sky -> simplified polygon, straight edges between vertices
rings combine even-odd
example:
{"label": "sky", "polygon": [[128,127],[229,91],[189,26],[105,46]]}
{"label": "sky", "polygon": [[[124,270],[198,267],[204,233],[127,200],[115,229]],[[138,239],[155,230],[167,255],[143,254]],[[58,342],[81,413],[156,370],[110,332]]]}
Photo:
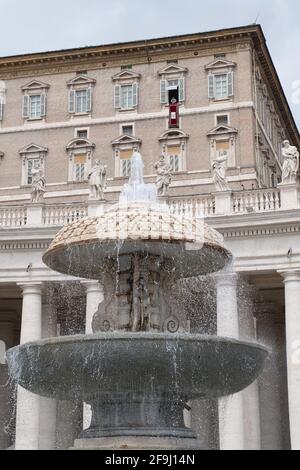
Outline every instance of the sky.
{"label": "sky", "polygon": [[35,0],[0,0],[0,56],[11,55],[95,45],[206,31],[251,24],[255,22],[262,24],[269,48],[297,124],[300,129],[300,0],[250,0],[246,3],[242,0],[147,0],[51,0],[47,1]]}

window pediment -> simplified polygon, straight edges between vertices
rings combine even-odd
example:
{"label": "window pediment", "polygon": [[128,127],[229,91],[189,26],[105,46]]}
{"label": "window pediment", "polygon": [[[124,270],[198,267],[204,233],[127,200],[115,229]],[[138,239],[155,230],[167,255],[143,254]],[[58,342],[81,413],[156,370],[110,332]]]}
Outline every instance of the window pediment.
{"label": "window pediment", "polygon": [[238,132],[238,130],[232,127],[224,125],[219,125],[207,133],[207,136],[212,137],[210,136],[224,135],[228,135],[228,136],[239,133]]}
{"label": "window pediment", "polygon": [[186,74],[188,71],[188,69],[172,64],[173,65],[169,65],[158,72],[159,77],[160,76],[171,75],[179,75]]}
{"label": "window pediment", "polygon": [[129,70],[126,70],[122,71],[113,76],[112,79],[113,81],[132,80],[139,80],[141,77],[141,75],[137,73],[133,72]]}
{"label": "window pediment", "polygon": [[31,81],[22,87],[22,91],[39,90],[45,90],[50,88],[50,85],[44,82],[36,80],[33,80]]}
{"label": "window pediment", "polygon": [[167,131],[163,132],[164,133],[160,135],[159,140],[160,141],[179,140],[188,139],[189,137],[190,136],[183,131],[178,129],[176,130],[168,129]]}
{"label": "window pediment", "polygon": [[83,85],[90,86],[96,84],[96,80],[89,77],[85,75],[79,75],[75,77],[67,82],[68,87],[85,86]]}
{"label": "window pediment", "polygon": [[229,69],[236,67],[237,64],[234,62],[223,59],[218,58],[213,61],[205,66],[205,69],[209,71],[212,70],[226,69],[231,68]]}
{"label": "window pediment", "polygon": [[139,139],[135,137],[126,135],[123,135],[112,141],[112,146],[129,145],[141,145],[141,139]]}
{"label": "window pediment", "polygon": [[97,146],[96,145],[87,139],[83,139],[75,138],[77,139],[72,139],[72,141],[66,146],[67,151],[79,150],[83,150],[84,149],[88,151],[88,150],[93,149]]}
{"label": "window pediment", "polygon": [[32,143],[32,144],[29,145],[20,150],[19,153],[22,157],[22,155],[31,154],[35,153],[44,154],[48,152],[48,148],[41,146]]}

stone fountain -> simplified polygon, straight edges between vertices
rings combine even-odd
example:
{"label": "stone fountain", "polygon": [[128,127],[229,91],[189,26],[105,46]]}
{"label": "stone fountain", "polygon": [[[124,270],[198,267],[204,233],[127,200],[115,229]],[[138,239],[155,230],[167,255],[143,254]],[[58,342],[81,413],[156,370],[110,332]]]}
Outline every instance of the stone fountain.
{"label": "stone fountain", "polygon": [[189,320],[178,298],[177,281],[218,271],[229,265],[232,257],[223,245],[222,236],[198,219],[171,214],[166,205],[157,203],[155,186],[143,182],[143,162],[140,154],[136,152],[132,159],[132,175],[121,196],[120,203],[104,212],[101,216],[87,218],[66,226],[58,233],[42,260],[55,271],[83,278],[100,280],[104,287],[105,297],[93,318],[93,334],[48,339],[14,348],[7,353],[10,371],[15,380],[24,388],[39,395],[64,400],[80,400],[92,406],[92,424],[74,444],[76,449],[194,449],[202,447],[195,433],[184,425],[184,410],[189,400],[221,397],[240,392],[258,377],[269,352],[259,344],[217,337],[191,334]]}

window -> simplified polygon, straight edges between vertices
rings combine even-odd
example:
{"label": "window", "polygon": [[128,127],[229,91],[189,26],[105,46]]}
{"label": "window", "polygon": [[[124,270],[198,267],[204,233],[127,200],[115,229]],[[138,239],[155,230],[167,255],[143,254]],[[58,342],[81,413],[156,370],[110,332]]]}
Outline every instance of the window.
{"label": "window", "polygon": [[27,160],[27,179],[26,183],[27,185],[31,185],[33,181],[32,169],[33,170],[40,169],[41,167],[41,162],[40,158],[33,158]]}
{"label": "window", "polygon": [[216,118],[216,124],[219,125],[228,125],[229,123],[229,119],[228,115],[217,115]]}
{"label": "window", "polygon": [[133,125],[123,125],[122,128],[122,134],[126,135],[133,136]]}
{"label": "window", "polygon": [[133,149],[129,149],[127,150],[121,150],[119,154],[120,162],[120,176],[125,177],[130,177],[131,171],[131,160],[133,153]]}
{"label": "window", "polygon": [[87,113],[91,111],[91,88],[87,88],[89,89],[79,90],[72,90],[70,91],[69,102],[69,112],[74,114]]}
{"label": "window", "polygon": [[181,156],[182,152],[180,146],[174,146],[170,147],[167,147],[167,153],[169,160],[169,164],[171,167],[173,172],[175,173],[181,171],[182,171],[182,160]]}
{"label": "window", "polygon": [[209,94],[209,98],[217,100],[226,99],[233,96],[233,72],[228,72],[230,73],[210,74],[208,77]]}
{"label": "window", "polygon": [[121,66],[121,70],[130,70],[134,67],[130,64],[126,65]]}
{"label": "window", "polygon": [[86,168],[87,157],[86,154],[79,154],[74,156],[74,181],[79,182],[85,181],[87,179]]}
{"label": "window", "polygon": [[23,98],[23,117],[26,119],[40,119],[46,115],[46,95],[44,94],[35,94],[33,95],[24,95]]}
{"label": "window", "polygon": [[161,80],[161,103],[164,104],[168,104],[171,102],[172,98],[175,98],[177,102],[183,102],[185,99],[184,82],[184,78],[180,78],[182,79],[175,79]]}
{"label": "window", "polygon": [[80,139],[87,139],[88,137],[88,130],[86,129],[77,129],[76,133],[76,137]]}
{"label": "window", "polygon": [[138,103],[138,85],[139,84],[135,83],[131,85],[116,85],[115,88],[115,108],[122,109],[132,109],[136,107]]}
{"label": "window", "polygon": [[126,86],[121,86],[121,108],[132,108],[133,106],[133,87],[130,85],[128,86],[124,85]]}
{"label": "window", "polygon": [[167,64],[178,64],[178,60],[176,59],[170,59],[172,60],[167,60]]}

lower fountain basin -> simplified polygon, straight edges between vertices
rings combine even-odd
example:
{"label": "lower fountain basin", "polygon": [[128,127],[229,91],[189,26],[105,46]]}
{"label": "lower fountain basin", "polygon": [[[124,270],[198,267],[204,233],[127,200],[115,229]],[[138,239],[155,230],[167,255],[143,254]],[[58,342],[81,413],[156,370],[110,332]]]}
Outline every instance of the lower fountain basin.
{"label": "lower fountain basin", "polygon": [[103,333],[95,335],[53,338],[23,345],[7,351],[7,359],[10,372],[19,385],[34,393],[47,397],[68,400],[81,399],[87,402],[92,402],[95,396],[104,398],[112,394],[154,396],[168,396],[177,397],[184,400],[219,397],[236,393],[247,387],[259,376],[268,355],[268,349],[256,343],[250,343],[224,338],[199,335],[146,333]]}

